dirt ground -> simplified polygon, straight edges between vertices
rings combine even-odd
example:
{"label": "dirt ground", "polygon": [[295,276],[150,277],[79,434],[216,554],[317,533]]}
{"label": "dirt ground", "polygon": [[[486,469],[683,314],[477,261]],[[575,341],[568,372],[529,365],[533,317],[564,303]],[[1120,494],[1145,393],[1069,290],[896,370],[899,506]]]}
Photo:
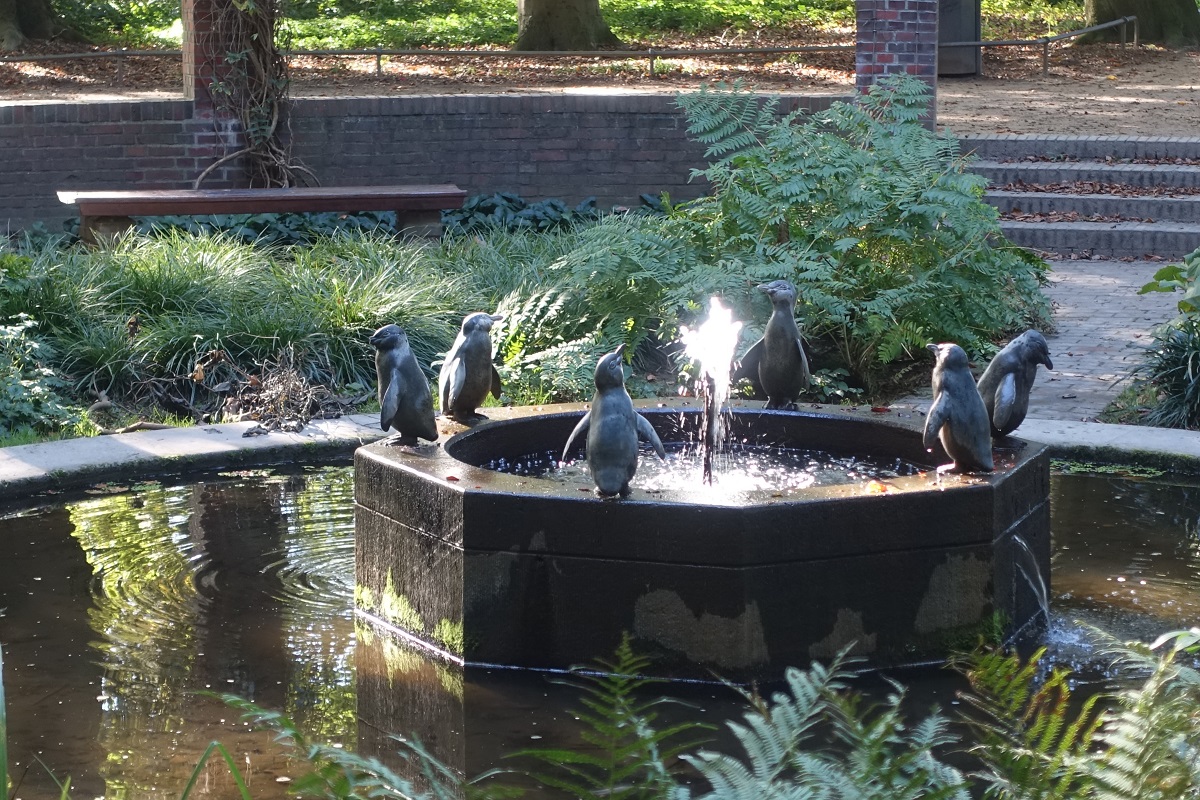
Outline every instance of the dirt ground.
{"label": "dirt ground", "polygon": [[[1200,53],[1148,47],[1122,49],[1116,45],[1059,46],[1052,51],[1050,74],[1042,75],[1040,47],[989,48],[985,51],[983,76],[939,80],[938,123],[958,133],[1051,133],[1085,135],[1200,136]],[[692,89],[702,83],[738,79],[762,91],[832,94],[847,94],[853,87],[853,51],[788,55],[662,59],[654,77],[648,76],[646,58],[515,60],[503,57],[402,57],[384,60],[379,75],[373,58],[292,58],[293,96],[605,91],[670,92]],[[127,58],[118,75],[117,60],[99,59],[29,63],[0,63],[0,104],[131,98],[181,97],[178,57]],[[690,41],[664,45],[680,47],[764,46],[806,44],[849,44],[849,32],[797,38]],[[30,53],[63,52],[62,45],[42,44]]]}

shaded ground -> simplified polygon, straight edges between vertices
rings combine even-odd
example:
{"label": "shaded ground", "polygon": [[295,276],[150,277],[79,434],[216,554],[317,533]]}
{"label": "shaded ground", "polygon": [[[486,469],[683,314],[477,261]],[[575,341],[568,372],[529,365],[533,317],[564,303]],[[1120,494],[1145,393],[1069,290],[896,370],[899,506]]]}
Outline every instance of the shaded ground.
{"label": "shaded ground", "polygon": [[[942,79],[939,88],[938,122],[959,133],[1032,133],[1200,136],[1200,53],[1113,45],[1060,46],[1052,50],[1050,73],[1042,76],[1040,47],[985,49],[984,77]],[[707,82],[739,79],[760,90],[844,95],[853,88],[853,51],[802,54],[660,59],[654,75],[648,75],[648,59],[514,59],[510,57],[406,57],[384,60],[378,75],[374,57],[294,58],[291,63],[294,96],[306,96],[593,90],[683,91]],[[123,68],[113,58],[0,65],[0,103],[59,102],[64,100],[180,97],[181,74],[178,57],[141,57],[126,59]],[[807,31],[786,35],[716,38],[656,44],[656,48],[761,47],[852,43],[851,31],[818,35]],[[71,45],[41,44],[29,52],[62,52]]]}

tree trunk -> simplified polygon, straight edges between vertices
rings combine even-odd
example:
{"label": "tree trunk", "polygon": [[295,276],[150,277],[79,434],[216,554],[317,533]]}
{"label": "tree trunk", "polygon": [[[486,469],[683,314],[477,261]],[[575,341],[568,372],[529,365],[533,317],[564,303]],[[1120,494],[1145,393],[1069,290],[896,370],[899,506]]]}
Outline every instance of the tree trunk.
{"label": "tree trunk", "polygon": [[16,0],[0,0],[0,51],[14,50],[25,40],[18,19]]}
{"label": "tree trunk", "polygon": [[49,0],[0,0],[0,50],[15,50],[27,39],[49,39],[58,34],[63,27],[54,13]]}
{"label": "tree trunk", "polygon": [[621,42],[612,32],[603,18],[599,6],[599,0],[518,0],[518,37],[513,49],[521,51],[554,50],[593,50],[598,48],[619,46]]}
{"label": "tree trunk", "polygon": [[[1085,11],[1088,25],[1100,24],[1125,16],[1137,16],[1141,41],[1159,43],[1175,46],[1195,45],[1200,43],[1200,15],[1195,0],[1085,0]],[[1120,28],[1111,28],[1093,35],[1088,39],[1113,41],[1120,38]]]}

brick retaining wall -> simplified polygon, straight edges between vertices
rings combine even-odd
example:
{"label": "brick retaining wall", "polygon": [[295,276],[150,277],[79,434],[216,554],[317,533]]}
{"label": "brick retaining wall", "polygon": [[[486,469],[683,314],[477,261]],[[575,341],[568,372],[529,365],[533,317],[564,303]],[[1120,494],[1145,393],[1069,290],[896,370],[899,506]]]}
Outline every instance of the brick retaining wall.
{"label": "brick retaining wall", "polygon": [[[600,206],[638,203],[639,193],[667,191],[675,199],[694,197],[701,188],[687,182],[691,168],[702,166],[703,148],[686,139],[686,123],[671,94],[553,94],[535,95],[447,95],[364,98],[296,99],[291,124],[295,155],[314,170],[324,185],[452,182],[472,193],[512,190],[531,200],[557,196],[572,204],[594,194]],[[193,115],[193,102],[177,101],[0,105],[0,221],[11,231],[42,220],[54,231],[73,213],[55,198],[58,189],[184,188],[219,154],[233,149],[236,137],[228,124]],[[781,110],[826,108],[833,97],[786,96]],[[239,185],[236,167],[205,184],[214,187]]]}

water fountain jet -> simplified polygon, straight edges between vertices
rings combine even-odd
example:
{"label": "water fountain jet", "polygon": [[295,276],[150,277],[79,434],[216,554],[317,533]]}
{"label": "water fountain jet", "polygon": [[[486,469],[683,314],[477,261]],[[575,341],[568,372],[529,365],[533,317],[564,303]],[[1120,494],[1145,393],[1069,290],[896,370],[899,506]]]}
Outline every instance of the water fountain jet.
{"label": "water fountain jet", "polygon": [[697,329],[681,328],[681,340],[685,347],[685,354],[700,365],[700,373],[697,379],[697,395],[702,401],[702,421],[703,481],[711,486],[713,479],[712,461],[714,456],[720,449],[724,436],[721,420],[722,409],[730,394],[731,367],[742,323],[732,319],[732,310],[724,306],[716,296],[710,299],[710,310],[706,321]]}

